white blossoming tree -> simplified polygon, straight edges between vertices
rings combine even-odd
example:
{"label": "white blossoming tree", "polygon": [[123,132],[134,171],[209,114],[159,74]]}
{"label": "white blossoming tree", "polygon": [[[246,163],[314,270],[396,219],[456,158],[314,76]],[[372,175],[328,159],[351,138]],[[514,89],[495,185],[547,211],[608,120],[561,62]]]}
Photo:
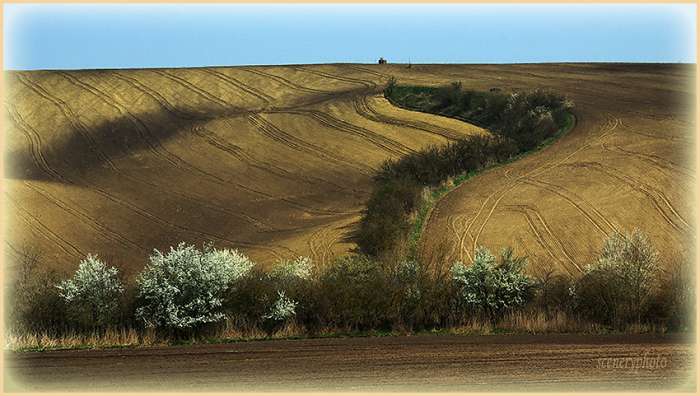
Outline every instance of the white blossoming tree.
{"label": "white blossoming tree", "polygon": [[605,242],[602,250],[596,262],[586,267],[584,275],[579,281],[574,294],[584,311],[597,312],[597,317],[604,317],[609,322],[640,321],[643,309],[656,285],[658,275],[660,270],[658,264],[659,254],[644,233],[636,229],[630,233],[614,232]]}
{"label": "white blossoming tree", "polygon": [[69,312],[84,324],[93,327],[101,327],[110,323],[119,305],[119,300],[124,289],[118,278],[118,270],[113,267],[107,267],[105,263],[96,256],[89,254],[86,259],[81,261],[78,268],[72,278],[63,281],[56,286],[59,291],[59,295],[65,302]]}
{"label": "white blossoming tree", "polygon": [[137,317],[148,327],[182,331],[196,329],[205,324],[219,321],[223,319],[222,305],[225,293],[234,282],[246,274],[253,266],[253,262],[247,257],[236,250],[224,249],[215,249],[210,245],[205,245],[202,252],[192,245],[182,243],[165,254],[155,249],[147,266],[137,279],[138,295],[142,305],[136,311]]}
{"label": "white blossoming tree", "polygon": [[483,247],[476,249],[473,265],[467,266],[458,261],[452,268],[452,276],[459,289],[462,300],[467,306],[484,314],[494,323],[509,309],[520,307],[526,302],[527,295],[532,282],[522,271],[527,262],[524,257],[514,257],[512,249],[507,248],[502,251],[498,261],[489,250]]}

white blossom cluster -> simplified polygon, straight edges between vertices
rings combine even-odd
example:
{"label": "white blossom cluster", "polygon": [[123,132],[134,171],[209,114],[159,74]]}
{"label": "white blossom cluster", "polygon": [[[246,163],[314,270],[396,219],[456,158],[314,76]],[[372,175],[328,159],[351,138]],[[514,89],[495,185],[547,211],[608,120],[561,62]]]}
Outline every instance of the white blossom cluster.
{"label": "white blossom cluster", "polygon": [[636,229],[632,233],[628,234],[617,232],[608,238],[605,243],[600,256],[598,260],[597,267],[601,268],[614,267],[625,267],[623,263],[636,263],[644,271],[652,271],[656,269],[659,255],[647,238],[640,230]]}
{"label": "white blossom cluster", "polygon": [[206,244],[202,252],[190,244],[180,243],[176,248],[172,247],[166,255],[155,249],[149,263],[137,279],[138,292],[143,305],[136,310],[137,317],[148,327],[191,328],[201,324],[215,322],[225,318],[221,309],[223,302],[223,295],[235,281],[243,276],[253,267],[253,263],[249,258],[235,250],[224,249],[218,250]]}
{"label": "white blossom cluster", "polygon": [[466,266],[460,262],[455,263],[452,269],[453,280],[459,285],[464,302],[468,305],[496,312],[524,304],[527,289],[530,284],[529,278],[521,272],[522,268],[526,263],[524,259],[513,258],[511,250],[504,250],[501,254],[501,263],[497,262],[496,258],[486,248],[480,247],[475,251],[474,263],[470,266]]}
{"label": "white blossom cluster", "polygon": [[275,278],[290,279],[295,278],[305,280],[307,280],[311,278],[313,268],[311,258],[301,256],[293,260],[283,260],[278,262],[272,269],[270,275]]}
{"label": "white blossom cluster", "polygon": [[278,291],[278,297],[268,313],[264,314],[261,319],[267,320],[271,320],[279,322],[282,322],[294,316],[296,313],[297,302],[289,298],[285,295],[284,291]]}
{"label": "white blossom cluster", "polygon": [[119,298],[124,289],[118,278],[118,270],[113,267],[107,267],[104,262],[96,256],[89,254],[86,259],[82,260],[73,277],[58,284],[59,294],[68,305],[70,309],[78,313],[90,315],[94,325],[100,325],[117,307]]}
{"label": "white blossom cluster", "polygon": [[596,271],[602,271],[615,277],[617,281],[621,282],[630,290],[636,290],[652,283],[656,273],[659,269],[658,261],[659,255],[646,236],[639,230],[635,229],[632,233],[628,234],[617,232],[611,235],[606,241],[598,260],[592,265],[586,267],[585,272],[589,274]]}
{"label": "white blossom cluster", "polygon": [[553,123],[554,121],[551,109],[546,106],[537,106],[530,111],[528,115],[532,118],[538,123],[546,122]]}

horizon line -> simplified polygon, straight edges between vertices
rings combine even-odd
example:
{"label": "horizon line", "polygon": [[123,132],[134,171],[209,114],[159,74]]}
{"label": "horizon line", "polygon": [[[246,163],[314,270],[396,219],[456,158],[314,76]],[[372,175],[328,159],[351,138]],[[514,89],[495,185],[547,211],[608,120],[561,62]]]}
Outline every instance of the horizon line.
{"label": "horizon line", "polygon": [[[185,66],[155,66],[133,67],[108,67],[86,68],[53,68],[21,69],[7,69],[3,68],[3,72],[22,72],[43,71],[47,72],[56,71],[99,71],[122,70],[147,70],[170,69],[193,69],[216,68],[255,67],[272,67],[305,66],[340,65],[379,65],[375,62],[370,63],[364,62],[320,62],[318,63],[291,63],[269,64],[241,64],[219,65]],[[405,62],[391,62],[387,65],[403,65],[422,66],[445,65],[469,65],[473,66],[486,65],[517,65],[576,64],[629,64],[652,65],[697,65],[697,62],[677,61],[678,62],[658,61],[547,61],[537,62],[527,61],[525,62],[430,62],[425,63]]]}

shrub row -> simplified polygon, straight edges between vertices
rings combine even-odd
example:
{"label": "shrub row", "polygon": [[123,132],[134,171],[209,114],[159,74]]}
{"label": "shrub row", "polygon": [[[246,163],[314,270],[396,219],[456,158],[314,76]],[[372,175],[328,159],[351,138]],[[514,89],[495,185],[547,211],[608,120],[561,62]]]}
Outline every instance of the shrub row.
{"label": "shrub row", "polygon": [[679,270],[669,276],[659,269],[659,255],[639,231],[629,235],[614,234],[607,241],[599,257],[580,278],[574,279],[550,272],[534,278],[525,274],[527,260],[506,248],[495,257],[487,249],[478,248],[471,266],[456,261],[445,274],[427,270],[423,264],[415,260],[387,261],[360,255],[349,255],[338,258],[326,267],[318,268],[306,257],[279,262],[266,270],[236,250],[216,249],[209,245],[200,250],[190,245],[181,244],[166,253],[155,251],[134,285],[125,287],[119,279],[117,271],[94,256],[88,256],[69,279],[59,281],[27,273],[15,283],[9,321],[13,333],[54,334],[103,331],[111,327],[144,329],[152,328],[172,338],[206,334],[225,321],[244,334],[262,330],[270,336],[287,324],[294,324],[309,336],[324,331],[417,330],[453,328],[478,321],[495,326],[514,313],[534,317],[555,318],[562,313],[577,319],[621,329],[633,323],[655,323],[671,328],[686,328],[691,322],[688,311],[693,302],[691,285]]}
{"label": "shrub row", "polygon": [[567,113],[573,109],[573,102],[558,94],[539,89],[528,92],[504,92],[500,90],[485,92],[463,89],[459,81],[443,87],[405,86],[396,84],[396,80],[390,80],[385,90],[386,99],[400,106],[419,111],[443,115],[463,120],[484,127],[493,133],[513,140],[521,151],[530,150],[552,135],[566,123]]}
{"label": "shrub row", "polygon": [[436,186],[451,178],[507,161],[524,152],[534,148],[566,126],[573,104],[562,96],[539,90],[527,93],[478,92],[462,90],[460,83],[440,88],[395,85],[395,80],[390,80],[385,90],[385,96],[392,102],[411,109],[455,117],[486,127],[493,134],[466,137],[441,147],[431,147],[395,160],[385,162],[374,179],[374,186],[355,237],[361,253],[375,257],[406,255],[406,243],[415,213],[422,203],[421,194],[424,188]]}

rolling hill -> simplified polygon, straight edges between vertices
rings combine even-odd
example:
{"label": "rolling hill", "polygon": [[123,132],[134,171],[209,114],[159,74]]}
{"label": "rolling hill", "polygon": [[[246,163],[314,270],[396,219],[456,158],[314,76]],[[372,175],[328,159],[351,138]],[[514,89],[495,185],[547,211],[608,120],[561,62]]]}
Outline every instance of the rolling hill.
{"label": "rolling hill", "polygon": [[338,64],[170,69],[5,72],[5,253],[11,262],[31,249],[39,252],[46,268],[71,271],[87,253],[97,253],[132,276],[142,268],[152,248],[165,249],[180,241],[238,248],[262,263],[306,254],[321,265],[354,247],[349,237],[370,194],[372,174],[385,160],[471,134],[489,132],[454,119],[397,109],[381,97],[382,86],[391,75],[406,84],[438,85],[460,80],[464,87],[480,90],[549,88],[570,96],[576,104],[576,128],[551,146],[516,162],[484,172],[446,196],[431,213],[421,244],[424,255],[445,247],[455,259],[468,260],[475,246],[482,244],[492,248],[509,245],[532,259],[532,271],[550,267],[575,275],[594,255],[609,232],[637,227],[646,232],[661,251],[680,256],[689,253],[694,233],[692,197],[695,177],[691,154],[694,147],[693,122],[694,68],[682,65],[621,64],[462,65],[382,65]]}

